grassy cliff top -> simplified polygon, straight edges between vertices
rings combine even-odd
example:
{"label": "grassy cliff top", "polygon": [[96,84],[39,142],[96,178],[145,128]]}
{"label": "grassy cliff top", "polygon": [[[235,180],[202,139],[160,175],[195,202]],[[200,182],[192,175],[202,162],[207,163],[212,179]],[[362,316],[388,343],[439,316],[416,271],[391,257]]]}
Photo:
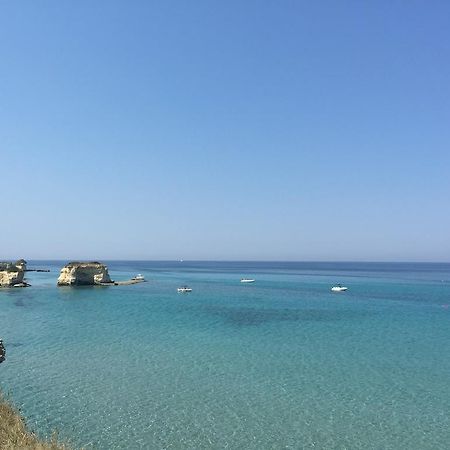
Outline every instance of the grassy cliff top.
{"label": "grassy cliff top", "polygon": [[28,430],[24,420],[20,414],[4,397],[0,391],[0,449],[5,450],[15,450],[19,449],[28,450],[69,450],[72,448],[64,444],[58,443],[56,435],[52,437],[49,441],[44,441],[40,439],[32,432]]}

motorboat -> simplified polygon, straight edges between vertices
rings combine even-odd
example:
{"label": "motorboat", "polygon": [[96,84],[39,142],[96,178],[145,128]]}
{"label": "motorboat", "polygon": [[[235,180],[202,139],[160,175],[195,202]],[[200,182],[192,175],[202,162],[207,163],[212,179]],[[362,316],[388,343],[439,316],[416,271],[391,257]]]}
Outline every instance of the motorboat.
{"label": "motorboat", "polygon": [[18,288],[23,287],[27,287],[31,286],[31,285],[25,282],[19,282],[21,283],[17,283],[13,285],[13,287]]}
{"label": "motorboat", "polygon": [[187,286],[183,286],[176,289],[179,293],[183,293],[192,292],[192,288],[191,288]]}
{"label": "motorboat", "polygon": [[239,281],[242,283],[251,283],[255,282],[255,279],[243,278]]}
{"label": "motorboat", "polygon": [[139,274],[136,275],[136,276],[131,279],[134,281],[145,281],[145,279],[143,275]]}
{"label": "motorboat", "polygon": [[348,290],[348,288],[344,286],[343,286],[340,284],[337,285],[332,287],[331,290],[331,291],[336,292],[343,292]]}

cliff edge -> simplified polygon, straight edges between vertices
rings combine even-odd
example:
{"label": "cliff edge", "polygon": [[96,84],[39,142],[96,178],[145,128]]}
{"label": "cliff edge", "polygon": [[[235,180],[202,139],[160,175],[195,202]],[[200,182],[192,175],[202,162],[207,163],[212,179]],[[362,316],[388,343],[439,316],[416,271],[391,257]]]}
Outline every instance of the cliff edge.
{"label": "cliff edge", "polygon": [[0,449],[5,450],[68,450],[71,448],[69,445],[59,442],[56,433],[49,440],[43,440],[37,437],[35,433],[29,430],[24,419],[19,412],[0,392]]}
{"label": "cliff edge", "polygon": [[72,286],[95,285],[101,283],[113,283],[109,275],[107,266],[98,262],[68,262],[61,270],[57,283],[58,286]]}

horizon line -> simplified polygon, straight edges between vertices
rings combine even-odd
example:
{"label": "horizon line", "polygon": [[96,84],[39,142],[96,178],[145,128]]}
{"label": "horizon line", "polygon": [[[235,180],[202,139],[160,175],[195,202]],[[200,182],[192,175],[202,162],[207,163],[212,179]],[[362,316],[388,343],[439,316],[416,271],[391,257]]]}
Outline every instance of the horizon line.
{"label": "horizon line", "polygon": [[[92,261],[99,260],[117,262],[177,262],[181,263],[186,262],[210,262],[225,263],[229,262],[262,263],[389,263],[414,264],[418,263],[441,264],[450,264],[450,260],[443,261],[429,260],[336,260],[332,259],[328,260],[312,260],[314,259],[296,260],[270,259],[186,259],[121,259],[99,258],[82,258],[84,259],[74,258],[70,259],[64,258],[31,258],[26,261],[81,261]],[[9,260],[14,260],[14,258]]]}

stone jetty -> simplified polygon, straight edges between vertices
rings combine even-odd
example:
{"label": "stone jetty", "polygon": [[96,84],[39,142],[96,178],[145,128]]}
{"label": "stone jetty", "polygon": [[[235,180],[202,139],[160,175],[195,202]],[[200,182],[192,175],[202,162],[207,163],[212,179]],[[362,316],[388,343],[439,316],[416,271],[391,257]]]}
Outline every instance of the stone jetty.
{"label": "stone jetty", "polygon": [[110,283],[95,283],[102,286],[112,286],[112,285],[116,286],[131,285],[146,282],[146,280],[140,279],[142,280],[133,279],[129,279],[131,280],[118,281],[114,281]]}

